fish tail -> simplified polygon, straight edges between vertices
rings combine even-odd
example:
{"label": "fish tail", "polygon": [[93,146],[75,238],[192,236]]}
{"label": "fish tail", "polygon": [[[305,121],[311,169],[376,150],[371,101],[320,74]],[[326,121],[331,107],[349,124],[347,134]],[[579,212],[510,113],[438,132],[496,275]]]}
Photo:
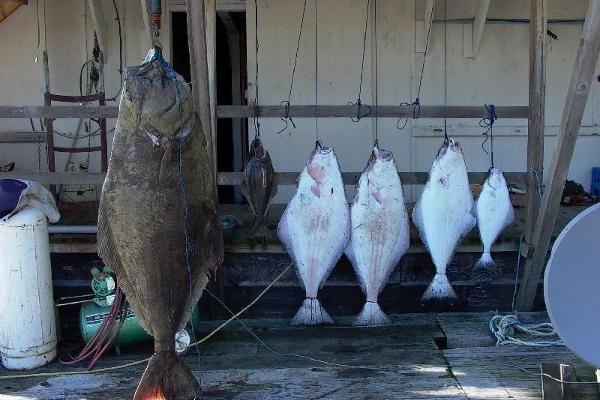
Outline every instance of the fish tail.
{"label": "fish tail", "polygon": [[390,323],[389,319],[376,302],[367,301],[364,306],[362,310],[354,320],[353,325],[358,326],[369,326],[386,325]]}
{"label": "fish tail", "polygon": [[134,400],[165,399],[191,399],[200,398],[201,392],[199,383],[192,373],[185,365],[182,360],[177,357],[174,351],[166,351],[153,354],[142,377],[134,396]]}
{"label": "fish tail", "polygon": [[423,301],[434,299],[453,299],[457,297],[455,292],[449,282],[447,277],[445,273],[437,273],[425,292],[422,297]]}
{"label": "fish tail", "polygon": [[479,259],[475,265],[475,268],[483,268],[487,269],[492,268],[496,265],[492,257],[490,252],[484,252]]}
{"label": "fish tail", "polygon": [[305,298],[302,305],[292,320],[290,325],[305,325],[307,326],[316,325],[333,324],[333,320],[322,306],[317,298]]}

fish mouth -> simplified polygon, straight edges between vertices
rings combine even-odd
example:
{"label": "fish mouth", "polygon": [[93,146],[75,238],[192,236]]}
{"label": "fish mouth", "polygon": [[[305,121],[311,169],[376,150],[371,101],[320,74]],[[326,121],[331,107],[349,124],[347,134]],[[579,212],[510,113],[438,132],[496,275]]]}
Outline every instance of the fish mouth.
{"label": "fish mouth", "polygon": [[382,161],[390,161],[393,157],[393,156],[392,152],[385,150],[379,150],[378,159]]}
{"label": "fish mouth", "polygon": [[321,147],[319,150],[319,154],[324,155],[330,154],[333,150],[333,147]]}

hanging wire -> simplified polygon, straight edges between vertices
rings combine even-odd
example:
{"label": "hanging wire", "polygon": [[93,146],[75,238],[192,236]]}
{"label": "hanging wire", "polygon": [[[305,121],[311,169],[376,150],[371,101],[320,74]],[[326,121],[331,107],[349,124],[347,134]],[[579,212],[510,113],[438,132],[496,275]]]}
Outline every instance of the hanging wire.
{"label": "hanging wire", "polygon": [[[490,155],[490,167],[494,169],[494,151],[493,130],[493,126],[497,118],[495,110],[495,106],[493,104],[487,105],[486,103],[485,107],[488,113],[488,117],[482,118],[479,122],[479,126],[485,129],[485,130],[482,134],[485,138],[481,145],[482,149],[485,153]],[[486,150],[485,145],[488,140],[490,140],[490,151]]]}
{"label": "hanging wire", "polygon": [[254,120],[255,138],[260,138],[260,127],[259,114],[260,114],[258,106],[259,104],[259,85],[258,81],[259,77],[259,57],[258,24],[258,5],[257,7],[258,0],[254,0],[255,22],[255,99]]}
{"label": "hanging wire", "polygon": [[315,129],[316,141],[320,141],[319,129],[318,120],[319,120],[318,113],[318,0],[315,0]]}
{"label": "hanging wire", "polygon": [[303,29],[304,22],[307,3],[307,0],[304,0],[301,21],[297,41],[297,45],[295,53],[294,62],[291,76],[289,92],[288,93],[288,98],[280,103],[280,105],[284,106],[284,116],[279,118],[284,122],[283,128],[276,134],[280,134],[288,129],[289,123],[291,123],[295,130],[296,126],[293,120],[290,116],[289,113],[292,91],[293,91],[294,79],[296,70],[299,51]]}
{"label": "hanging wire", "polygon": [[361,114],[362,104],[362,98],[361,100],[364,73],[364,69],[366,48],[366,41],[368,25],[370,9],[370,0],[366,0],[365,17],[364,31],[363,38],[363,44],[360,76],[358,96],[356,102],[347,102],[348,105],[356,107],[357,113],[355,117],[351,117],[351,120],[356,123],[360,121],[364,117],[368,116],[371,112],[371,107],[366,105],[367,111],[365,114]]}
{"label": "hanging wire", "polygon": [[[421,91],[426,63],[429,47],[430,39],[433,23],[433,18],[435,10],[435,2],[429,17],[430,22],[426,36],[426,41],[423,62],[421,68],[417,93],[415,100],[411,103],[406,102],[402,102],[398,105],[407,107],[411,106],[413,109],[412,118],[416,119],[420,117],[421,106],[420,103]],[[396,125],[397,129],[402,130],[406,127],[409,119],[408,116],[404,118],[398,118]]]}
{"label": "hanging wire", "polygon": [[447,0],[444,0],[444,132],[445,142],[449,141],[447,129],[447,69]]}
{"label": "hanging wire", "polygon": [[374,38],[375,44],[374,42],[375,56],[375,111],[375,137],[374,146],[378,148],[378,45],[377,22],[377,0],[374,0],[374,16],[373,20]]}

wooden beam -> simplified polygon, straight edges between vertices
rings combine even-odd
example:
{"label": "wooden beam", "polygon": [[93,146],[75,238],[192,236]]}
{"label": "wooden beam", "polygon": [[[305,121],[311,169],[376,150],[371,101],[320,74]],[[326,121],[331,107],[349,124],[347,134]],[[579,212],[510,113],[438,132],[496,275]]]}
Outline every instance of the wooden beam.
{"label": "wooden beam", "polygon": [[[545,98],[546,76],[546,58],[547,0],[530,0],[531,14],[529,52],[529,109],[527,155],[527,209],[525,229],[525,244],[530,243],[532,239],[540,204],[543,181],[544,144],[545,126]],[[527,250],[523,256],[527,256]]]}
{"label": "wooden beam", "polygon": [[0,106],[0,118],[116,118],[118,114],[118,106],[81,106],[75,105],[73,106]]}
{"label": "wooden beam", "polygon": [[36,173],[18,172],[12,171],[14,172],[0,173],[0,179],[7,179],[5,178],[30,180],[35,181],[43,185],[58,185],[63,184],[86,185],[101,185],[104,181],[105,173],[55,173]]}
{"label": "wooden beam", "polygon": [[14,12],[22,5],[27,4],[27,1],[19,0],[6,0],[1,2],[0,3],[0,22],[1,22]]}
{"label": "wooden beam", "polygon": [[573,154],[579,130],[589,95],[600,50],[600,0],[590,0],[587,14],[571,79],[564,106],[560,129],[556,142],[554,153],[549,171],[549,183],[544,193],[531,243],[534,247],[533,257],[527,259],[517,299],[517,310],[522,311],[531,310],[537,289],[539,279],[543,270],[551,238],[552,228],[555,223],[565,182]]}
{"label": "wooden beam", "polygon": [[430,38],[432,36],[430,32],[433,22],[433,17],[435,12],[435,8],[436,0],[427,0],[425,8],[424,17],[424,39],[425,37],[424,49],[427,49],[429,44]]}
{"label": "wooden beam", "polygon": [[474,19],[472,41],[473,39],[473,47],[472,49],[473,57],[477,57],[481,43],[484,31],[488,13],[488,11],[491,0],[478,0],[476,13]]}
{"label": "wooden beam", "polygon": [[[118,106],[76,106],[0,106],[0,118],[116,118],[118,114]],[[262,106],[218,105],[217,110],[217,118],[251,118],[258,114],[262,118],[278,118],[284,115],[285,108],[279,105],[273,106]],[[356,107],[344,105],[319,105],[317,113],[314,105],[292,106],[290,108],[290,116],[298,118],[311,118],[316,116],[322,118],[348,118],[356,116]],[[366,119],[376,116],[386,118],[396,118],[405,117],[412,118],[415,111],[412,106],[380,105],[377,111],[372,105],[370,114],[361,116]],[[483,104],[482,106],[447,106],[445,115],[449,118],[481,118],[489,116]],[[499,119],[525,119],[529,116],[528,106],[496,106],[496,112]],[[422,118],[444,118],[444,106],[421,106],[420,111],[416,116]],[[196,94],[194,100],[205,105],[200,108],[204,111],[207,125],[206,132],[210,132],[209,104],[208,97],[196,100]],[[367,106],[363,104],[363,110],[368,110]]]}
{"label": "wooden beam", "polygon": [[[0,173],[0,178],[7,178],[33,180],[45,185],[71,184],[94,185],[99,185],[103,183],[105,174],[101,173],[33,173],[9,172],[7,173]],[[241,185],[243,178],[243,172],[219,172],[217,175],[217,184],[220,186],[232,186]],[[412,185],[425,184],[428,178],[428,172],[399,172],[403,185]],[[299,174],[298,172],[278,172],[276,175],[277,185],[296,185],[297,178]],[[522,172],[503,172],[508,184],[524,185],[526,174]],[[341,174],[345,185],[354,185],[358,182],[361,172],[345,172]],[[471,183],[480,184],[484,181],[488,174],[487,172],[469,172],[469,180]]]}
{"label": "wooden beam", "polygon": [[[386,105],[380,105],[376,110],[374,106],[363,105],[362,109],[364,114],[360,117],[367,118],[376,116],[386,118],[412,118],[415,113],[417,118],[443,118],[445,113],[448,118],[479,118],[488,117],[488,113],[484,105],[478,106],[427,106],[421,106],[418,113],[412,106]],[[348,118],[356,116],[357,110],[356,106],[342,105],[319,105],[318,111],[314,105],[291,105],[289,111],[289,115],[298,118],[311,118],[316,116],[323,118]],[[264,118],[279,118],[284,116],[285,107],[279,105],[275,106],[260,106],[256,107],[251,105],[243,106],[221,105],[218,109],[218,118],[251,118],[257,116]],[[496,106],[496,113],[499,119],[506,119],[511,118],[524,119],[528,118],[529,111],[527,106]],[[367,113],[370,107],[371,112]]]}
{"label": "wooden beam", "polygon": [[102,62],[106,62],[108,56],[107,45],[106,25],[105,23],[104,16],[101,5],[101,0],[88,0],[88,5],[91,12],[93,26],[96,33],[96,36],[100,50],[101,50],[103,55]]}
{"label": "wooden beam", "polygon": [[195,110],[199,117],[204,135],[208,143],[209,152],[212,161],[213,152],[212,145],[212,138],[209,81],[209,68],[207,58],[206,24],[205,22],[206,16],[205,12],[204,1],[192,0],[186,0],[186,6],[188,37],[188,43],[190,55],[191,78],[193,90],[192,92]]}
{"label": "wooden beam", "polygon": [[218,171],[217,162],[217,119],[216,115],[217,103],[217,89],[216,66],[216,0],[204,0],[205,6],[206,41],[208,72],[210,118],[211,130],[211,134],[209,138],[211,146],[213,165],[214,171]]}
{"label": "wooden beam", "polygon": [[46,141],[46,132],[31,132],[33,131],[26,132],[16,131],[14,132],[0,132],[0,143],[41,143]]}

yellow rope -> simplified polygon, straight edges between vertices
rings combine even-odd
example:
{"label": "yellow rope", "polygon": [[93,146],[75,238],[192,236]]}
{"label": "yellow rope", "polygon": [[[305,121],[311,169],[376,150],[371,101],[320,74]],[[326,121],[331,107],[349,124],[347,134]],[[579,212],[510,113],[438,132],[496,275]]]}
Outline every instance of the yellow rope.
{"label": "yellow rope", "polygon": [[[39,377],[49,377],[86,374],[92,374],[112,371],[126,368],[146,363],[150,360],[150,357],[144,359],[120,365],[92,370],[54,372],[36,373],[16,375],[0,376],[0,380],[4,380]],[[291,262],[265,289],[258,294],[256,298],[241,310],[220,325],[203,338],[196,342],[189,344],[186,348],[204,343],[231,322],[249,309],[277,282],[289,271],[293,264]]]}

